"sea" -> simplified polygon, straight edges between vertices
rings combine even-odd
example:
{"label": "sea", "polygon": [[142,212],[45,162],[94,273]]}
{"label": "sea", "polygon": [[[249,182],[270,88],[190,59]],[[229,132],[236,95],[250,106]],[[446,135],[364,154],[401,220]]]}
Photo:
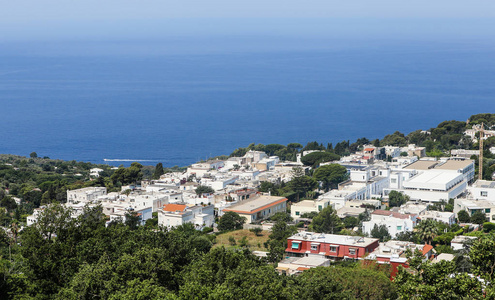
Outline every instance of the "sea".
{"label": "sea", "polygon": [[145,165],[184,166],[212,157],[231,153],[234,149],[254,143],[268,144],[317,141],[324,144],[366,137],[371,140],[398,131],[406,134],[417,129],[430,129],[445,120],[466,120],[471,115],[481,113],[495,113],[495,42],[486,40],[432,40],[258,39],[247,37],[239,38],[200,39],[182,38],[147,41],[61,41],[0,44],[0,153],[28,156],[32,152],[55,159],[71,160],[127,166],[135,160]]}

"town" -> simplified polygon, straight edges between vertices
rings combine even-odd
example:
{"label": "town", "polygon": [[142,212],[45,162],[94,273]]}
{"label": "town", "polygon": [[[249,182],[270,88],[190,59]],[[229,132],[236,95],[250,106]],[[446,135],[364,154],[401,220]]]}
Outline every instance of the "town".
{"label": "town", "polygon": [[[160,163],[143,179],[142,165],[134,162],[129,168],[104,166],[88,168],[86,176],[80,173],[74,175],[86,178],[86,187],[56,191],[54,187],[46,189],[64,201],[48,201],[39,187],[35,188],[39,195],[39,206],[20,223],[4,227],[8,239],[17,239],[17,235],[28,227],[46,226],[55,221],[52,212],[65,212],[74,220],[85,219],[90,210],[101,210],[106,228],[122,224],[170,231],[187,226],[208,236],[213,244],[238,251],[247,250],[265,264],[273,266],[279,275],[300,276],[311,269],[349,262],[367,265],[387,266],[387,277],[406,286],[411,278],[406,277],[409,268],[425,268],[425,264],[459,266],[469,260],[469,265],[476,265],[469,249],[479,249],[484,237],[495,229],[495,176],[482,169],[487,156],[495,155],[495,131],[482,125],[468,123],[459,140],[470,147],[452,149],[447,153],[424,145],[436,129],[413,133],[423,138],[416,144],[402,144],[407,140],[397,132],[387,138],[392,141],[397,137],[404,139],[394,145],[382,144],[388,140],[372,141],[363,138],[353,145],[343,142],[335,146],[310,143],[305,147],[297,143],[274,147],[254,145],[236,150],[232,155],[199,162],[184,168],[165,170]],[[18,210],[9,209],[29,201],[32,190],[25,191],[24,195],[12,184],[3,191],[1,204],[10,203],[11,207],[4,207],[3,215],[16,215]],[[471,267],[470,284],[486,292],[488,278],[483,273],[487,269]],[[16,168],[12,163],[6,163],[2,170]],[[33,153],[31,160],[38,159]]]}

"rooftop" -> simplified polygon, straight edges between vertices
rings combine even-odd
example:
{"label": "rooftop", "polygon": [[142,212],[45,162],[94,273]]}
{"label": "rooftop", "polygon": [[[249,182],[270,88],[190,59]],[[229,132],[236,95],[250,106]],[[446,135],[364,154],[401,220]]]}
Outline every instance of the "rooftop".
{"label": "rooftop", "polygon": [[250,214],[255,213],[271,206],[281,203],[286,202],[287,198],[283,197],[273,196],[267,196],[263,195],[258,197],[243,201],[228,207],[223,211],[232,211],[240,213]]}
{"label": "rooftop", "polygon": [[479,180],[477,180],[473,185],[473,187],[482,188],[495,188],[495,181]]}
{"label": "rooftop", "polygon": [[163,206],[163,211],[168,212],[178,212],[176,211],[183,212],[186,208],[187,207],[186,205],[174,204],[167,204]]}
{"label": "rooftop", "polygon": [[353,246],[366,247],[379,240],[375,238],[362,237],[358,236],[348,236],[342,235],[328,234],[309,232],[303,232],[293,235],[287,239],[294,240],[301,240],[313,242],[327,243],[329,244],[344,245]]}
{"label": "rooftop", "polygon": [[417,215],[413,214],[402,214],[398,212],[389,211],[385,210],[376,210],[372,212],[372,215],[377,215],[388,216],[396,218],[404,219],[408,219],[413,217]]}
{"label": "rooftop", "polygon": [[435,169],[452,170],[457,170],[466,168],[474,162],[473,160],[459,160],[449,159],[444,163],[435,167]]}
{"label": "rooftop", "polygon": [[403,168],[406,169],[424,170],[428,170],[433,168],[439,163],[436,161],[429,161],[423,160],[419,160],[410,164]]}

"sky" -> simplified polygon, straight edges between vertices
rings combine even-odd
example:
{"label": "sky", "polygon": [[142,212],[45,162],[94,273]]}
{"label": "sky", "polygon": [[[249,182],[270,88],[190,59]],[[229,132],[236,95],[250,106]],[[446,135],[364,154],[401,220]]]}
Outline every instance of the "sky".
{"label": "sky", "polygon": [[91,0],[79,1],[57,0],[24,0],[18,1],[0,0],[0,42],[19,41],[77,39],[150,39],[174,36],[236,35],[293,36],[304,35],[353,36],[400,37],[443,36],[473,38],[494,37],[493,29],[495,25],[495,1],[491,0],[419,0],[413,1],[393,0],[356,0],[348,1],[323,0],[269,0],[207,0],[196,1],[186,0],[143,0],[139,1],[117,0]]}

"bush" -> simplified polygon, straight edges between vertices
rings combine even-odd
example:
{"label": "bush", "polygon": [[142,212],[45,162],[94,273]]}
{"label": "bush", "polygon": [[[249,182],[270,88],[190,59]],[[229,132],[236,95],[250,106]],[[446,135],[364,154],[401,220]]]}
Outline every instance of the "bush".
{"label": "bush", "polygon": [[249,230],[254,233],[257,236],[262,236],[261,231],[262,233],[262,228],[258,227],[255,227]]}
{"label": "bush", "polygon": [[484,222],[486,223],[483,223],[483,228],[484,232],[491,232],[489,231],[495,230],[495,223],[488,222]]}
{"label": "bush", "polygon": [[235,246],[237,244],[235,238],[233,236],[229,236],[228,240],[229,240],[230,245]]}

